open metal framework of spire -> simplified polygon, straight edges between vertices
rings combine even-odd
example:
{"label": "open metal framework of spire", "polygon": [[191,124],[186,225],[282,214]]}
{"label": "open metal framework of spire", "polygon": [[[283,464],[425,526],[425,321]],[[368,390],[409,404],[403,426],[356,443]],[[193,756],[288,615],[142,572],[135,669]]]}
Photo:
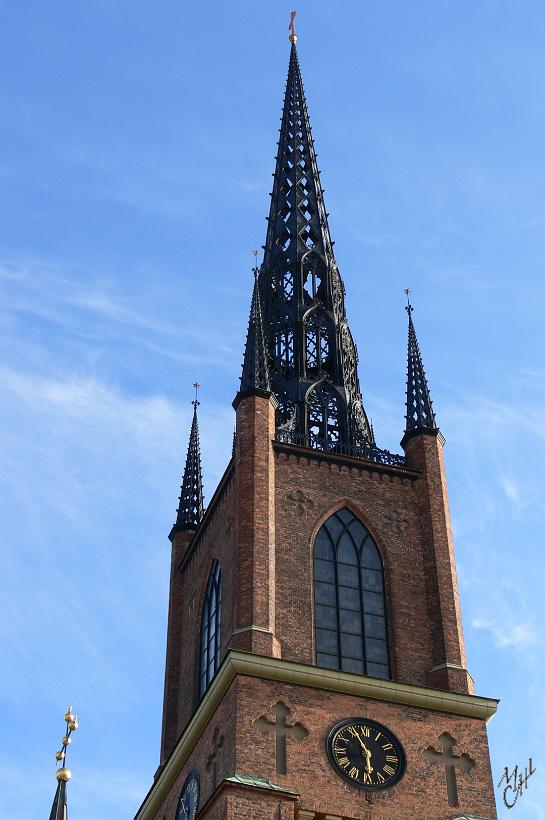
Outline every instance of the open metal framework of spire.
{"label": "open metal framework of spire", "polygon": [[[335,260],[296,47],[296,38],[292,25],[291,48],[263,263],[259,271],[258,284],[267,357],[266,366],[254,355],[261,342],[257,335],[247,343],[242,382],[256,378],[256,367],[263,385],[268,370],[270,386],[278,402],[277,424],[280,435],[302,445],[329,450],[374,449],[373,434],[363,407],[357,371],[357,351],[347,322],[344,304],[344,287]],[[254,290],[253,313],[256,317],[257,295]]]}
{"label": "open metal framework of spire", "polygon": [[255,277],[242,372],[240,388],[234,403],[235,407],[244,395],[257,394],[263,394],[270,395],[271,389],[268,360],[263,324],[261,300],[258,282],[259,270],[256,266],[253,271]]}
{"label": "open metal framework of spire", "polygon": [[406,422],[405,437],[422,432],[426,432],[435,434],[438,430],[425,372],[412,318],[413,308],[408,298],[406,309],[408,316],[408,348],[407,371]]}
{"label": "open metal framework of spire", "polygon": [[195,382],[195,398],[192,402],[194,410],[184,473],[182,482],[176,521],[171,534],[187,529],[196,529],[200,523],[204,514],[201,459],[197,409],[200,403],[197,398],[200,385]]}

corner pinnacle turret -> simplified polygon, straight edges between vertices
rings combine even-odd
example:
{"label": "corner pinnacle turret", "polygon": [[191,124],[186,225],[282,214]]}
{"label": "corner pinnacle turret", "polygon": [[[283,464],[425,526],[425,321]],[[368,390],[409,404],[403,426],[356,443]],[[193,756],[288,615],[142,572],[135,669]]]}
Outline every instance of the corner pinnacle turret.
{"label": "corner pinnacle turret", "polygon": [[265,338],[264,334],[261,301],[258,283],[259,268],[255,267],[253,272],[255,277],[242,372],[240,388],[233,403],[235,410],[242,398],[253,393],[271,395],[271,387]]}
{"label": "corner pinnacle turret", "polygon": [[197,413],[197,408],[200,403],[197,399],[199,384],[195,382],[195,398],[192,403],[194,411],[184,472],[182,482],[176,521],[170,535],[172,536],[177,532],[188,529],[196,529],[202,519],[204,512],[200,446]]}
{"label": "corner pinnacle turret", "polygon": [[412,318],[413,308],[409,300],[409,291],[406,290],[408,302],[406,309],[408,316],[408,349],[407,372],[406,423],[405,432],[402,443],[410,436],[421,433],[427,433],[435,435],[438,431],[425,372]]}

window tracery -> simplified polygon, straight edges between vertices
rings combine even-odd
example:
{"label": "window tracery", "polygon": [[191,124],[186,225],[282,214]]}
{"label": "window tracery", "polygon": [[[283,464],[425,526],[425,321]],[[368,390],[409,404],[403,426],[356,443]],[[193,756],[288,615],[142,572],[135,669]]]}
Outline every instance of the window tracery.
{"label": "window tracery", "polygon": [[384,589],[384,575],[382,562],[376,543],[366,528],[350,510],[343,508],[332,515],[321,527],[316,537],[313,554],[314,572],[314,594],[316,663],[324,667],[385,678],[390,676]]}

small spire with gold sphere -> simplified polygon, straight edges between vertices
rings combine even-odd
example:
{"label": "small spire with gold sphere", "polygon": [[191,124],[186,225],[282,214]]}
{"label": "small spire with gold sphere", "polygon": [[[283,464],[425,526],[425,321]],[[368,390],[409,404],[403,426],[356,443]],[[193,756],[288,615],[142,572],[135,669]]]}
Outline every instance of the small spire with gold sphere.
{"label": "small spire with gold sphere", "polygon": [[298,38],[295,32],[295,25],[294,21],[297,12],[294,10],[291,12],[289,28],[290,31],[289,40],[292,44],[296,44]]}
{"label": "small spire with gold sphere", "polygon": [[68,816],[67,809],[67,783],[71,778],[71,772],[66,766],[66,760],[68,747],[72,742],[71,734],[77,730],[79,725],[77,716],[72,711],[72,706],[69,706],[64,718],[66,725],[65,733],[61,741],[61,749],[55,753],[55,757],[58,766],[56,770],[56,778],[58,782],[50,816],[50,820],[67,820]]}

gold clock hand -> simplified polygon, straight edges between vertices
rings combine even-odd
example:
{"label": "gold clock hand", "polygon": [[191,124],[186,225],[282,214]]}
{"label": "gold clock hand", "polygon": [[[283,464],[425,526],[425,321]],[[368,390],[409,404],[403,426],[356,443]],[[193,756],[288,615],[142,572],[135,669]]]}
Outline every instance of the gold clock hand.
{"label": "gold clock hand", "polygon": [[373,767],[370,764],[372,754],[370,750],[366,746],[358,732],[356,732],[356,736],[361,746],[363,751],[366,758],[365,763],[366,771],[369,775],[373,771]]}

